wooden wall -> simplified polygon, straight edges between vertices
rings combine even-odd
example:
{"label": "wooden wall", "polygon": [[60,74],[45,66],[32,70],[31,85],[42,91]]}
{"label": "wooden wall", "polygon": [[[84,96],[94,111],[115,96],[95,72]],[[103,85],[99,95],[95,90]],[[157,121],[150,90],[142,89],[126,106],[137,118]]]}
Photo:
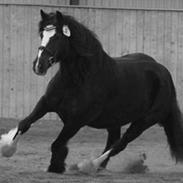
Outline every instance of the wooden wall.
{"label": "wooden wall", "polygon": [[[47,84],[52,75],[56,72],[57,66],[49,70],[48,74],[44,77],[41,77],[34,74],[32,70],[32,62],[36,55],[39,44],[39,38],[37,32],[38,27],[37,25],[40,19],[39,11],[42,7],[46,11],[60,10],[75,17],[95,32],[98,36],[107,52],[113,56],[117,56],[133,52],[143,52],[152,56],[167,67],[171,72],[176,85],[179,100],[182,110],[183,108],[183,24],[183,11],[175,10],[152,10],[116,8],[72,7],[59,5],[58,7],[53,6],[35,5],[29,5],[13,4],[9,5],[1,3],[0,6],[0,117],[7,118],[22,118],[30,113],[36,103],[45,90]],[[54,119],[57,117],[53,114],[49,114],[44,118],[49,119]]]}
{"label": "wooden wall", "polygon": [[80,0],[80,5],[93,6],[111,7],[118,7],[129,8],[150,8],[173,9],[182,9],[183,7],[183,1],[181,0]]}
{"label": "wooden wall", "polygon": [[[104,7],[108,7],[129,8],[139,8],[150,9],[154,8],[159,9],[182,9],[183,7],[183,0],[76,0],[74,1],[78,1],[79,5],[82,6],[93,6],[100,7],[98,6]],[[36,5],[46,5],[51,6],[70,5],[71,0],[0,0],[0,3],[3,4],[15,4]]]}

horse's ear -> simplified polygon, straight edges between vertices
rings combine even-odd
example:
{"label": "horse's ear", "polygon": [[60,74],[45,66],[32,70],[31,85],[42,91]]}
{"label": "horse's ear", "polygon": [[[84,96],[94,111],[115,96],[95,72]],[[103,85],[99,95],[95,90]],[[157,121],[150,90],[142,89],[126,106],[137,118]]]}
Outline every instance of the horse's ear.
{"label": "horse's ear", "polygon": [[62,21],[63,20],[63,16],[61,12],[60,11],[56,11],[56,17],[58,22]]}
{"label": "horse's ear", "polygon": [[42,19],[47,19],[48,15],[49,14],[45,13],[41,8],[40,13]]}
{"label": "horse's ear", "polygon": [[69,27],[67,26],[69,25],[63,25],[62,30],[64,35],[68,37],[70,37],[71,36],[71,32]]}
{"label": "horse's ear", "polygon": [[[71,36],[71,32],[69,27],[67,26],[69,25],[63,25],[62,29],[62,33],[66,36],[69,37]],[[56,17],[58,22],[64,21],[63,20],[63,16],[61,12],[60,11],[56,11]]]}

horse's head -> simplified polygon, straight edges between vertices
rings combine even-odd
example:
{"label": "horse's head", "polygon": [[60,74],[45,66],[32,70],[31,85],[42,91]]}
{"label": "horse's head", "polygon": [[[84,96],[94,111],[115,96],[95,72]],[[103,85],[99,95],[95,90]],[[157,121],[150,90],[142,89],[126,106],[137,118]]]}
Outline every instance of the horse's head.
{"label": "horse's head", "polygon": [[41,75],[45,75],[49,67],[50,67],[61,59],[65,59],[63,57],[67,55],[67,51],[69,44],[69,37],[72,35],[68,26],[64,21],[63,16],[58,10],[56,13],[51,13],[47,14],[42,9],[40,12],[41,16],[41,20],[39,24],[39,31],[41,40],[41,44],[38,49],[38,54],[33,64],[33,69],[36,74]]}

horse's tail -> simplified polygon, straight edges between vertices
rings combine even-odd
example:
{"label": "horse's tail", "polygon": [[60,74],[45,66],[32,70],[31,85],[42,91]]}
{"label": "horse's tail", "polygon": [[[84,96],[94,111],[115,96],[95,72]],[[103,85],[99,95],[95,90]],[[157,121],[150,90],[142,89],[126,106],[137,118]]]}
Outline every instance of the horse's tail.
{"label": "horse's tail", "polygon": [[175,158],[176,162],[181,161],[183,162],[183,121],[182,114],[179,108],[176,98],[176,94],[174,85],[172,80],[171,78],[172,94],[171,102],[170,106],[170,110],[165,122],[162,124],[164,127],[165,132],[167,136],[167,139],[169,144],[172,157]]}

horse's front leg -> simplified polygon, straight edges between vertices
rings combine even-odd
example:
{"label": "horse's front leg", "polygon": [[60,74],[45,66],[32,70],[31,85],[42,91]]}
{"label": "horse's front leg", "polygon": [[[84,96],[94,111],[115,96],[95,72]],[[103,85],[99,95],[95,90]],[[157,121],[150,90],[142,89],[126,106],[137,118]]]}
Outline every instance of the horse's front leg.
{"label": "horse's front leg", "polygon": [[81,125],[77,124],[76,120],[74,123],[65,124],[61,132],[57,138],[53,143],[51,147],[52,155],[50,163],[48,170],[49,172],[62,173],[65,171],[65,163],[64,163],[68,153],[67,143],[69,139],[73,137],[78,131],[81,127]]}
{"label": "horse's front leg", "polygon": [[48,106],[46,100],[47,99],[43,96],[42,96],[33,110],[31,114],[26,117],[26,118],[19,122],[18,128],[18,132],[16,133],[21,132],[21,134],[25,133],[30,127],[32,123],[33,123],[45,115],[48,111]]}

